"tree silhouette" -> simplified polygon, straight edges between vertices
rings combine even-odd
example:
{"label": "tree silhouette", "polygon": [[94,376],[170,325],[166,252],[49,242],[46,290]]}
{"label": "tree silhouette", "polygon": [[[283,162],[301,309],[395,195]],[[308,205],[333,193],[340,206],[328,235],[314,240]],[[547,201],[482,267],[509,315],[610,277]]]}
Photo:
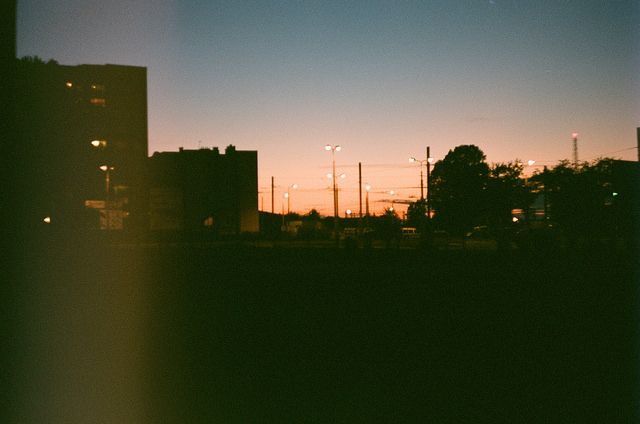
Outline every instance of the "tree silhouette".
{"label": "tree silhouette", "polygon": [[320,221],[321,217],[319,212],[314,208],[302,217],[304,221]]}
{"label": "tree silhouette", "polygon": [[522,176],[524,167],[520,161],[517,160],[513,162],[501,163],[497,163],[491,166],[487,183],[486,210],[486,222],[495,227],[502,227],[511,223],[511,211],[515,208],[527,209],[533,200],[533,197]]}
{"label": "tree silhouette", "polygon": [[474,145],[461,145],[449,151],[445,158],[435,164],[431,177],[432,201],[436,214],[436,219],[438,223],[453,232],[460,233],[481,222],[486,211],[486,204],[487,200],[486,191],[489,174],[489,165],[485,162],[486,157],[480,148]]}
{"label": "tree silhouette", "polygon": [[612,212],[610,207],[613,201],[612,174],[614,160],[607,158],[600,158],[590,163],[584,162],[577,167],[567,160],[562,161],[553,169],[537,174],[534,178],[543,184],[548,197],[549,211],[549,216],[553,222],[559,224],[570,240],[575,242],[580,238],[590,239],[613,233],[615,225]]}
{"label": "tree silhouette", "polygon": [[386,242],[387,246],[390,246],[391,241],[399,236],[401,227],[401,222],[396,212],[391,208],[385,208],[383,215],[379,219],[379,227],[378,227],[381,238]]}
{"label": "tree silhouette", "polygon": [[302,221],[302,225],[298,233],[298,237],[304,239],[312,239],[320,237],[322,234],[322,218],[319,212],[315,209],[311,209],[309,212],[301,217]]}
{"label": "tree silhouette", "polygon": [[20,64],[27,65],[58,65],[57,61],[53,59],[49,59],[46,63],[42,58],[36,55],[34,56],[24,56],[18,59],[18,63]]}
{"label": "tree silhouette", "polygon": [[426,213],[427,213],[426,202],[424,199],[420,199],[409,205],[407,211],[407,224],[411,226],[415,227],[422,231],[425,225],[427,220]]}

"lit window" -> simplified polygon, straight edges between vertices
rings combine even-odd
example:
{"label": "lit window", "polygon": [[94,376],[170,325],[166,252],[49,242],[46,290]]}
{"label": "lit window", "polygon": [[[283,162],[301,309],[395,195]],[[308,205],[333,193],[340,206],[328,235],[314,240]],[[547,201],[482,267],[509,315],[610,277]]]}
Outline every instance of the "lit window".
{"label": "lit window", "polygon": [[92,95],[96,97],[97,98],[104,98],[104,93],[105,89],[104,85],[92,83],[91,86]]}
{"label": "lit window", "polygon": [[106,102],[104,98],[91,98],[90,101],[91,104],[99,106],[105,106],[106,104]]}

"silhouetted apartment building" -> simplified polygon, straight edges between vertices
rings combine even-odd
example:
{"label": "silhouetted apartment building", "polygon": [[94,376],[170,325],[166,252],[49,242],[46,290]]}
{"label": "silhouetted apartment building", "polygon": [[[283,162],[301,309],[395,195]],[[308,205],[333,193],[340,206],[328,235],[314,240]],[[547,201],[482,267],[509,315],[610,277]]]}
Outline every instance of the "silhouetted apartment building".
{"label": "silhouetted apartment building", "polygon": [[17,64],[16,99],[18,156],[26,165],[17,184],[24,195],[22,204],[14,206],[24,225],[36,225],[46,220],[51,224],[74,228],[88,227],[108,229],[119,229],[136,224],[145,225],[146,190],[144,186],[145,168],[148,153],[146,68],[120,65],[88,65],[68,66],[31,59],[19,59]]}
{"label": "silhouetted apartment building", "polygon": [[151,230],[181,230],[192,231],[207,230],[219,234],[228,234],[251,233],[259,231],[257,172],[257,151],[238,151],[231,144],[226,149],[224,154],[220,153],[218,148],[209,149],[187,150],[182,148],[177,152],[156,152],[149,158],[149,213]]}

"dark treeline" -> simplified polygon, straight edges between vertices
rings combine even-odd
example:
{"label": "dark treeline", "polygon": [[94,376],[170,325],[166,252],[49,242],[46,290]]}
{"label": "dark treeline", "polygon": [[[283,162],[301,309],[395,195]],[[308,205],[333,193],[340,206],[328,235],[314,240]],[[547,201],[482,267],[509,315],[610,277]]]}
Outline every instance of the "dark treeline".
{"label": "dark treeline", "polygon": [[[563,160],[553,167],[535,170],[529,177],[525,175],[525,163],[518,159],[509,162],[489,164],[483,151],[475,145],[461,145],[449,151],[445,158],[435,163],[431,177],[431,220],[427,216],[427,201],[423,199],[410,203],[404,223],[390,207],[380,216],[369,216],[361,220],[354,218],[339,220],[342,229],[353,227],[370,229],[376,238],[391,238],[399,236],[402,225],[414,227],[424,236],[437,231],[456,236],[463,236],[479,226],[486,227],[492,237],[510,239],[535,236],[541,233],[547,242],[561,240],[567,245],[590,243],[597,241],[630,241],[636,229],[638,193],[635,185],[638,179],[637,164],[606,158],[576,164]],[[298,238],[322,238],[330,235],[334,224],[333,217],[321,217],[316,210],[304,215],[288,214],[283,222],[300,221],[299,227],[295,233]],[[271,235],[277,234],[277,226],[272,226],[274,230]]]}

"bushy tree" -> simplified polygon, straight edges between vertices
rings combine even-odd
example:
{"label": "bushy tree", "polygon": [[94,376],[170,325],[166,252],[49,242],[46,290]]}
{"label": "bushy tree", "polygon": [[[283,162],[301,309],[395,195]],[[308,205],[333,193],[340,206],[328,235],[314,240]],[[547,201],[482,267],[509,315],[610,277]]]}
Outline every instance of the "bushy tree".
{"label": "bushy tree", "polygon": [[326,232],[323,229],[322,222],[322,218],[319,212],[315,209],[311,209],[309,212],[301,217],[302,221],[302,225],[298,232],[298,236],[303,239],[313,239],[326,236]]}
{"label": "bushy tree", "polygon": [[489,167],[485,160],[485,156],[481,149],[474,145],[461,145],[449,151],[445,158],[435,164],[431,177],[432,202],[436,215],[436,219],[439,223],[450,231],[460,233],[481,222],[486,211],[487,196],[485,192],[487,187],[489,176]]}
{"label": "bushy tree", "polygon": [[485,206],[486,222],[493,226],[501,227],[509,224],[511,220],[511,211],[516,208],[527,209],[533,200],[532,192],[527,186],[522,176],[524,166],[519,160],[512,162],[494,164],[490,167],[486,193]]}
{"label": "bushy tree", "polygon": [[427,211],[426,202],[423,198],[412,203],[408,206],[407,213],[407,224],[414,227],[418,228],[422,232],[425,228],[427,221]]}
{"label": "bushy tree", "polygon": [[538,174],[534,178],[543,184],[549,207],[550,218],[561,226],[565,232],[571,239],[596,237],[606,233],[611,233],[615,224],[612,220],[612,215],[609,207],[612,200],[612,180],[613,160],[608,158],[601,158],[589,163],[585,162],[576,167],[567,160],[562,161],[555,167]]}
{"label": "bushy tree", "polygon": [[386,208],[382,216],[378,220],[378,230],[381,237],[384,240],[388,243],[399,236],[401,227],[401,221],[396,212],[391,208]]}

